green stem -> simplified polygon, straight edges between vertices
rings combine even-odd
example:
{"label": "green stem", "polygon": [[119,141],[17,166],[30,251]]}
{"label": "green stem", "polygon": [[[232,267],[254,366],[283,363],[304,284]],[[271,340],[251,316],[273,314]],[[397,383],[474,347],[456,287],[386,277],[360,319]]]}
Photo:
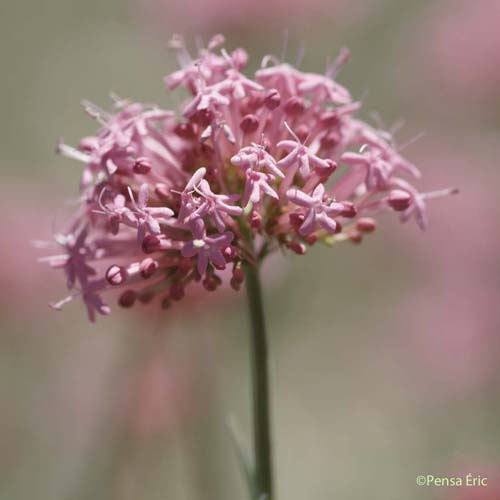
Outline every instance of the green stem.
{"label": "green stem", "polygon": [[245,273],[245,278],[250,314],[252,334],[251,338],[252,350],[251,362],[252,366],[254,442],[255,490],[256,499],[272,500],[273,494],[272,457],[271,436],[268,350],[258,266],[252,266],[247,263],[244,267]]}

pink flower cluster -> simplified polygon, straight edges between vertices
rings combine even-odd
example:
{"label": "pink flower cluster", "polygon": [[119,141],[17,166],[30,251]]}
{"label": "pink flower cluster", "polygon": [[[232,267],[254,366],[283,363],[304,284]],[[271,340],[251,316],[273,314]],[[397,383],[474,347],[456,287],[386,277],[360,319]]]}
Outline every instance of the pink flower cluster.
{"label": "pink flower cluster", "polygon": [[417,168],[400,155],[387,134],[379,131],[354,116],[361,106],[333,77],[349,55],[344,50],[325,74],[305,73],[268,55],[252,79],[241,73],[247,62],[247,53],[239,48],[230,53],[220,48],[224,40],[219,34],[193,60],[179,37],[172,42],[182,68],[164,79],[169,90],[182,87],[190,95],[179,113],[117,99],[113,114],[85,102],[85,111],[101,125],[97,135],[83,139],[77,148],[60,143],[60,153],[85,163],[81,183],[81,203],[67,234],[56,236],[63,253],[49,258],[50,265],[64,269],[71,295],[57,304],[56,308],[77,296],[82,296],[92,321],[96,313],[107,314],[111,311],[102,298],[103,291],[121,289],[118,304],[128,308],[138,301],[148,303],[158,295],[164,308],[181,299],[190,282],[200,282],[206,290],[216,290],[221,282],[220,271],[230,267],[232,288],[238,290],[244,280],[243,263],[255,264],[279,247],[301,254],[317,242],[332,243],[343,241],[358,243],[377,226],[372,214],[384,210],[400,212],[403,221],[413,217],[422,228],[426,225],[425,200],[452,191],[420,194],[408,179],[420,177]]}

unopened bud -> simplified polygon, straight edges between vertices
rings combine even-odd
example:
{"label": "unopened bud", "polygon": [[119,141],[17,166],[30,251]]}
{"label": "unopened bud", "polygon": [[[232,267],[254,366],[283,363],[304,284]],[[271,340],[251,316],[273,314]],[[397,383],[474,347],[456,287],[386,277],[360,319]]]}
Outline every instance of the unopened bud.
{"label": "unopened bud", "polygon": [[126,308],[131,308],[134,304],[136,300],[137,296],[136,292],[132,290],[125,290],[120,296],[118,302],[121,307]]}
{"label": "unopened bud", "polygon": [[293,227],[297,228],[303,224],[305,218],[304,214],[298,213],[293,213],[289,215],[289,219],[290,223]]}
{"label": "unopened bud", "polygon": [[125,268],[117,265],[112,265],[107,269],[105,276],[108,283],[114,286],[120,285],[124,283],[127,277],[127,272]]}
{"label": "unopened bud", "polygon": [[203,287],[208,291],[215,291],[217,288],[217,282],[213,277],[207,276],[202,282]]}
{"label": "unopened bud", "polygon": [[228,262],[232,261],[236,258],[237,252],[235,247],[231,245],[228,245],[223,251],[223,255],[226,261]]}
{"label": "unopened bud", "polygon": [[140,271],[143,278],[146,279],[150,278],[155,272],[158,268],[159,265],[157,261],[156,261],[151,258],[147,258],[143,260],[142,260],[140,264]]}
{"label": "unopened bud", "polygon": [[184,287],[179,283],[175,283],[170,287],[169,294],[170,298],[177,301],[181,300],[184,296],[185,295],[184,291]]}
{"label": "unopened bud", "polygon": [[317,240],[317,236],[313,235],[315,234],[310,234],[304,238],[307,244],[308,244],[311,246],[315,244]]}
{"label": "unopened bud", "polygon": [[273,110],[280,106],[281,100],[281,96],[279,92],[275,89],[270,89],[266,94],[264,101],[265,106],[270,110]]}
{"label": "unopened bud", "polygon": [[192,139],[196,137],[192,124],[188,123],[180,123],[175,127],[174,132],[175,134],[184,139]]}
{"label": "unopened bud", "polygon": [[351,202],[345,201],[341,203],[343,203],[344,207],[340,215],[347,218],[352,218],[356,216],[357,214],[357,210],[353,203]]}
{"label": "unopened bud", "polygon": [[144,253],[148,254],[152,253],[156,251],[160,248],[160,240],[157,236],[150,234],[144,237],[142,244],[142,249]]}
{"label": "unopened bud", "polygon": [[244,279],[244,273],[240,266],[233,268],[232,279],[233,279],[239,284],[243,283]]}
{"label": "unopened bud", "polygon": [[137,159],[133,167],[133,171],[137,174],[144,175],[148,174],[151,170],[152,166],[150,160],[144,157],[142,157]]}
{"label": "unopened bud", "polygon": [[411,197],[409,193],[405,191],[396,189],[389,193],[388,202],[389,206],[396,211],[403,211],[407,209],[411,203]]}
{"label": "unopened bud", "polygon": [[354,230],[349,234],[349,238],[351,242],[355,244],[359,244],[361,243],[363,238],[362,233],[356,230]]}
{"label": "unopened bud", "polygon": [[289,243],[289,248],[295,253],[299,255],[303,255],[306,253],[307,249],[306,245],[304,243],[297,241],[293,241]]}
{"label": "unopened bud", "polygon": [[365,233],[369,233],[373,232],[376,228],[376,222],[373,218],[364,217],[359,219],[356,223],[356,227],[360,232]]}
{"label": "unopened bud", "polygon": [[285,112],[289,115],[296,116],[302,114],[305,110],[305,104],[302,98],[295,96],[291,96],[286,102],[284,106]]}
{"label": "unopened bud", "polygon": [[259,121],[257,117],[255,115],[251,114],[246,114],[248,115],[244,116],[240,122],[240,129],[246,134],[252,133],[256,131],[259,125]]}
{"label": "unopened bud", "polygon": [[239,291],[241,286],[233,277],[230,281],[230,285],[233,290],[238,291]]}

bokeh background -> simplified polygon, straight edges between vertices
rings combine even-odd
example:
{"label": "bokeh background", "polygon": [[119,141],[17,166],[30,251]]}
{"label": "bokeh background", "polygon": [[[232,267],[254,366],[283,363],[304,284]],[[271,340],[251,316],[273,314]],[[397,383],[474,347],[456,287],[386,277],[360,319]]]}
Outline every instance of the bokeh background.
{"label": "bokeh background", "polygon": [[[500,2],[496,0],[184,0],[101,1],[97,0],[2,0],[0,7],[0,110],[1,221],[3,230],[0,273],[0,499],[74,500],[236,499],[246,494],[226,429],[228,414],[238,421],[243,434],[250,430],[247,323],[243,293],[190,301],[176,311],[152,315],[137,310],[121,311],[90,326],[83,308],[73,303],[57,314],[46,305],[64,294],[63,276],[39,263],[31,239],[48,239],[62,224],[76,194],[79,166],[55,155],[55,144],[61,135],[71,144],[95,127],[78,105],[82,97],[106,105],[109,91],[141,101],[155,101],[166,107],[177,104],[164,90],[161,78],[175,66],[165,44],[174,31],[193,38],[224,31],[230,47],[243,46],[249,50],[254,68],[265,53],[280,53],[286,31],[288,35],[287,59],[293,62],[304,47],[303,69],[320,71],[341,46],[349,46],[353,57],[339,78],[364,102],[364,119],[377,112],[387,128],[405,120],[397,135],[401,144],[424,132],[405,152],[424,171],[424,187],[458,186],[462,194],[430,204],[431,225],[426,234],[388,218],[373,237],[359,247],[316,248],[306,257],[289,256],[265,291],[273,357],[274,428],[279,499],[494,500],[500,499],[500,294],[499,169],[500,139]],[[468,472],[489,477],[487,489],[418,488],[415,484],[417,474],[458,476]]]}

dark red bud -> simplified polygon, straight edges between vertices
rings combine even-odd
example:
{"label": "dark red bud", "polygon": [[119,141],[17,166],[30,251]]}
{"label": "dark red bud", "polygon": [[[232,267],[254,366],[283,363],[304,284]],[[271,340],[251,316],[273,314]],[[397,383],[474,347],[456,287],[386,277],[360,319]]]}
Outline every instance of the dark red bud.
{"label": "dark red bud", "polygon": [[160,244],[160,240],[157,236],[149,234],[144,237],[142,244],[142,249],[144,253],[149,254],[159,250]]}
{"label": "dark red bud", "polygon": [[335,126],[339,123],[339,119],[338,114],[334,111],[325,111],[320,117],[320,121],[323,126],[327,127],[331,127]]}
{"label": "dark red bud", "polygon": [[248,115],[244,116],[240,122],[240,129],[246,134],[252,133],[256,131],[259,125],[259,122],[258,117],[252,114],[246,114]]}
{"label": "dark red bud", "polygon": [[108,226],[109,230],[113,235],[117,235],[119,231],[120,219],[119,215],[114,214],[109,217],[108,222]]}
{"label": "dark red bud", "polygon": [[295,129],[295,133],[301,142],[305,142],[305,141],[309,135],[310,131],[309,127],[306,125],[302,124]]}
{"label": "dark red bud", "polygon": [[340,139],[340,135],[336,132],[330,132],[322,137],[320,143],[322,148],[325,149],[330,149],[334,147],[339,143]]}
{"label": "dark red bud", "polygon": [[179,283],[175,283],[170,287],[169,291],[169,295],[171,299],[177,301],[181,300],[184,296],[185,295],[184,291],[184,287]]}
{"label": "dark red bud", "polygon": [[411,203],[411,197],[409,193],[405,191],[396,189],[389,193],[388,202],[389,206],[396,211],[403,211],[407,209]]}
{"label": "dark red bud", "polygon": [[327,159],[328,167],[329,168],[316,168],[316,172],[321,175],[325,177],[326,177],[326,179],[336,171],[337,167],[337,163],[331,159]]}
{"label": "dark red bud", "polygon": [[349,238],[351,242],[355,244],[359,244],[361,243],[363,238],[362,233],[356,230],[354,230],[349,234]]}
{"label": "dark red bud", "polygon": [[236,267],[233,269],[232,278],[233,279],[239,284],[243,283],[244,279],[244,273],[241,267]]}
{"label": "dark red bud", "polygon": [[152,166],[150,160],[144,157],[142,157],[137,159],[133,167],[133,171],[137,174],[144,175],[148,174],[151,170]]}
{"label": "dark red bud", "polygon": [[157,261],[156,261],[151,258],[145,258],[140,264],[140,271],[143,278],[146,279],[150,278],[155,272],[158,268],[159,265]]}
{"label": "dark red bud", "polygon": [[230,245],[223,250],[223,254],[226,261],[228,262],[232,261],[236,258],[237,254],[236,248],[234,246]]}
{"label": "dark red bud", "polygon": [[299,255],[303,255],[307,252],[307,248],[304,243],[297,241],[293,241],[289,243],[289,248],[295,253]]}
{"label": "dark red bud", "polygon": [[340,215],[344,217],[349,218],[355,217],[357,213],[357,209],[356,208],[352,202],[345,201],[344,203],[343,201],[344,208],[341,213]]}
{"label": "dark red bud", "polygon": [[161,308],[165,310],[169,308],[171,305],[171,301],[169,297],[167,296],[168,297],[164,297],[161,302]]}
{"label": "dark red bud", "polygon": [[376,228],[376,222],[373,218],[363,217],[358,220],[356,224],[356,227],[360,232],[365,233],[372,233]]}
{"label": "dark red bud", "polygon": [[162,202],[165,202],[171,199],[171,195],[170,190],[165,184],[159,183],[155,185],[155,194],[159,197]]}
{"label": "dark red bud", "polygon": [[295,116],[302,114],[305,110],[305,104],[302,98],[295,96],[291,96],[286,102],[284,106],[285,112],[290,115]]}
{"label": "dark red bud", "polygon": [[273,110],[280,106],[281,101],[281,97],[279,92],[275,89],[270,89],[266,94],[264,101],[265,106],[270,110]]}
{"label": "dark red bud", "polygon": [[214,291],[216,290],[218,285],[216,280],[209,276],[207,276],[202,282],[203,287],[208,291]]}
{"label": "dark red bud", "polygon": [[174,130],[175,134],[184,139],[194,139],[196,136],[193,126],[189,123],[181,123],[176,126]]}
{"label": "dark red bud", "polygon": [[230,285],[233,290],[238,291],[239,291],[241,286],[233,277],[230,281]]}
{"label": "dark red bud", "polygon": [[133,306],[136,300],[137,296],[136,292],[132,290],[125,290],[120,296],[118,302],[121,307],[125,308],[129,308]]}
{"label": "dark red bud", "polygon": [[289,215],[289,220],[291,225],[296,228],[300,226],[301,226],[304,221],[305,217],[304,214],[298,213],[293,213]]}
{"label": "dark red bud", "polygon": [[311,234],[307,236],[306,235],[305,240],[307,243],[308,244],[312,246],[313,245],[317,242],[317,236],[313,235],[315,234]]}

